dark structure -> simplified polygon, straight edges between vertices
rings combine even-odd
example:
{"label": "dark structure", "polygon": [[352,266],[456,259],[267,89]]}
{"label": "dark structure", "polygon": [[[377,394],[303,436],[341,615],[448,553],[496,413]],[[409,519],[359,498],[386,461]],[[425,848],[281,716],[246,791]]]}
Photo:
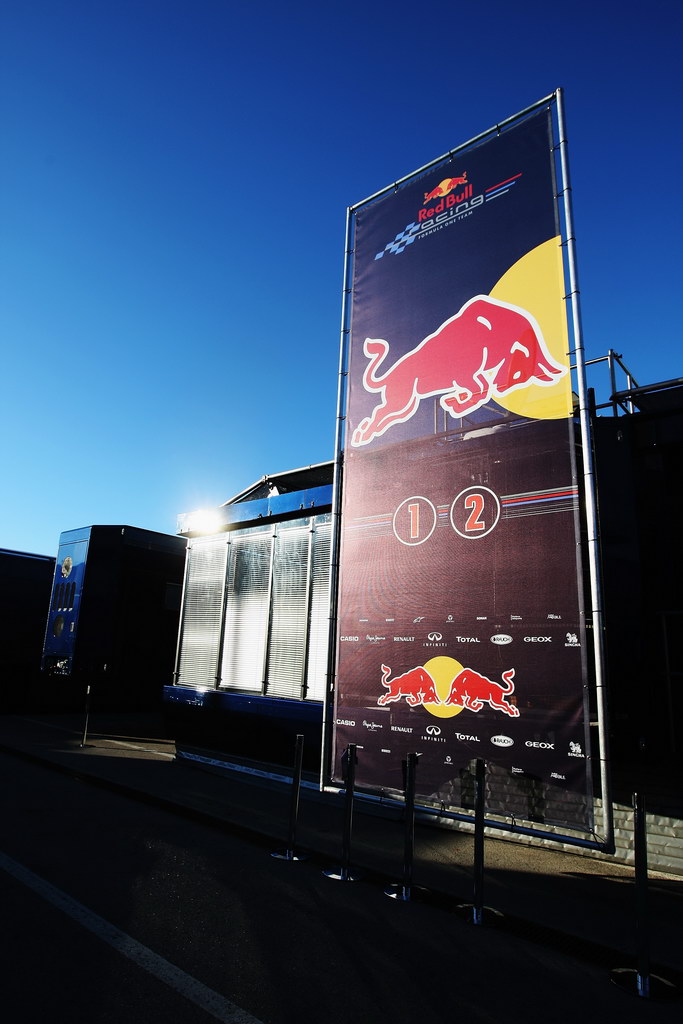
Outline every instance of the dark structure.
{"label": "dark structure", "polygon": [[142,710],[160,707],[163,684],[171,675],[177,634],[186,548],[185,539],[121,525],[117,526],[93,526],[61,533],[43,652],[43,703],[47,711],[82,707],[87,686],[91,687],[93,708],[104,710]]}
{"label": "dark structure", "polygon": [[40,683],[40,657],[55,565],[55,557],[0,549],[0,615],[5,628],[8,641],[3,652],[0,682],[2,693],[0,700],[0,711],[14,713],[34,708]]}
{"label": "dark structure", "polygon": [[617,772],[626,773],[636,764],[662,767],[680,773],[683,763],[683,602],[683,542],[679,520],[683,490],[683,381],[677,380],[615,393],[612,398],[624,415],[595,417],[593,422],[604,582],[607,655],[612,754]]}

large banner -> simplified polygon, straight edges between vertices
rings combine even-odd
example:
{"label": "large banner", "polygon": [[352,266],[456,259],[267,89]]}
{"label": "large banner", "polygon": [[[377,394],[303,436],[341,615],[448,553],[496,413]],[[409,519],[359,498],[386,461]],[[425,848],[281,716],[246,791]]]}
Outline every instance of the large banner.
{"label": "large banner", "polygon": [[358,745],[357,780],[374,791],[401,792],[405,754],[418,752],[417,791],[422,801],[454,808],[471,806],[473,758],[488,762],[488,809],[535,821],[588,828],[591,822],[584,624],[575,444],[561,243],[557,211],[550,111],[545,109],[376,200],[358,207],[354,215],[352,306],[342,505],[338,637],[332,778],[341,780],[341,755],[350,742]]}

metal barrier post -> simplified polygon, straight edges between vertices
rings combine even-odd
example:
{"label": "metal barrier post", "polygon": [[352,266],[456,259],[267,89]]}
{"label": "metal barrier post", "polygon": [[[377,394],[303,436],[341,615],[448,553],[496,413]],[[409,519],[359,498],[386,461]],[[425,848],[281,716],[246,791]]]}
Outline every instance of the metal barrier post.
{"label": "metal barrier post", "polygon": [[473,924],[480,926],[484,924],[485,911],[487,923],[493,923],[502,918],[502,913],[490,907],[484,907],[484,865],[485,793],[486,763],[483,759],[475,759],[474,833],[473,868],[473,903],[458,905],[457,910],[463,916],[467,916]]}
{"label": "metal barrier post", "polygon": [[323,872],[327,877],[337,880],[346,881],[354,881],[361,877],[361,873],[351,870],[351,847],[353,816],[353,805],[355,789],[355,773],[357,761],[357,744],[350,744],[342,758],[342,764],[343,774],[345,768],[345,801],[344,824],[342,842],[342,866],[328,869]]}
{"label": "metal barrier post", "polygon": [[290,807],[288,838],[288,845],[286,850],[271,853],[274,858],[290,861],[298,861],[306,859],[305,855],[296,852],[296,833],[301,784],[304,742],[303,734],[297,734],[296,738]]}
{"label": "metal barrier post", "polygon": [[473,904],[473,923],[480,926],[483,922],[484,894],[484,829],[485,807],[485,762],[481,759],[476,759],[475,788],[474,841],[474,881]]}
{"label": "metal barrier post", "polygon": [[90,711],[91,697],[91,687],[88,683],[86,690],[83,733],[80,745],[82,749],[86,744]]}
{"label": "metal barrier post", "polygon": [[647,835],[645,802],[642,792],[633,792],[634,820],[634,861],[636,917],[636,942],[637,968],[617,968],[611,971],[611,981],[644,999],[654,998],[665,999],[674,997],[677,992],[676,986],[667,979],[650,973],[649,929],[648,924],[648,886]]}
{"label": "metal barrier post", "polygon": [[409,753],[404,763],[405,775],[405,821],[404,844],[404,861],[403,880],[402,884],[392,884],[385,889],[385,894],[392,898],[407,901],[411,901],[414,854],[415,793],[417,760],[418,756],[416,753]]}
{"label": "metal barrier post", "polygon": [[634,846],[635,868],[636,913],[637,958],[637,992],[643,998],[650,998],[650,963],[648,933],[648,885],[647,840],[645,806],[643,794],[637,792],[633,794],[634,814]]}

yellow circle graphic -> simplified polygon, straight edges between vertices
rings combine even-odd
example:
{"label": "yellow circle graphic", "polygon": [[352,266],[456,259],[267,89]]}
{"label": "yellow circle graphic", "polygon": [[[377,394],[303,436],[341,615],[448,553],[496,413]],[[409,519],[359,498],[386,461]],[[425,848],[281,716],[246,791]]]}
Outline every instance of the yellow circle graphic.
{"label": "yellow circle graphic", "polygon": [[490,293],[490,297],[517,307],[533,316],[540,327],[547,350],[556,365],[565,367],[567,372],[553,383],[545,385],[531,381],[529,385],[496,398],[496,403],[514,413],[528,418],[547,419],[567,418],[572,412],[572,398],[568,351],[569,346],[564,294],[564,279],[562,261],[561,238],[557,236],[543,243],[526,254],[504,273]]}
{"label": "yellow circle graphic", "polygon": [[425,663],[424,667],[434,681],[437,693],[442,703],[438,704],[434,702],[424,702],[423,706],[433,716],[441,718],[450,718],[460,713],[464,708],[460,705],[444,705],[449,695],[453,679],[462,671],[463,665],[456,660],[446,656],[438,656]]}

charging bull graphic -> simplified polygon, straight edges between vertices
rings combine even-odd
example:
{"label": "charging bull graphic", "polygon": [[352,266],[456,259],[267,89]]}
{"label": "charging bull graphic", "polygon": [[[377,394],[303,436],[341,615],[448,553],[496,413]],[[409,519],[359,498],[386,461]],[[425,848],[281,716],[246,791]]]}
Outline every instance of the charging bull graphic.
{"label": "charging bull graphic", "polygon": [[419,666],[391,679],[391,667],[382,664],[382,683],[388,690],[377,699],[380,706],[405,698],[411,708],[427,703],[433,704],[456,705],[474,712],[480,711],[485,704],[512,717],[519,717],[519,709],[507,700],[514,690],[514,668],[502,673],[504,686],[465,666],[452,679],[447,698],[443,701],[439,698],[435,681],[425,667]]}
{"label": "charging bull graphic", "polygon": [[407,702],[411,706],[416,706],[428,702],[440,703],[434,680],[424,667],[419,666],[389,681],[391,670],[388,666],[382,665],[382,684],[388,688],[388,692],[379,697],[378,704],[383,705],[405,697]]}
{"label": "charging bull graphic", "polygon": [[467,301],[460,310],[382,374],[377,372],[389,352],[389,343],[382,339],[365,339],[364,352],[369,361],[363,375],[363,385],[368,392],[381,394],[381,399],[370,416],[361,421],[353,434],[352,445],[358,447],[368,444],[396,424],[408,421],[416,412],[423,398],[441,394],[440,404],[453,418],[474,412],[493,398],[533,384],[544,386],[552,385],[567,372],[567,367],[557,364],[548,351],[540,328],[534,317],[525,310],[479,294]]}
{"label": "charging bull graphic", "polygon": [[434,199],[444,197],[454,190],[458,185],[467,184],[467,171],[460,176],[445,179],[431,191],[424,194],[424,198],[423,205]]}
{"label": "charging bull graphic", "polygon": [[488,703],[491,708],[502,711],[512,717],[519,717],[519,708],[505,700],[505,696],[510,695],[514,690],[513,678],[515,673],[514,668],[502,673],[502,677],[506,685],[504,686],[491,680],[470,668],[465,668],[454,678],[449,695],[444,703],[448,705],[458,705],[477,713],[482,708],[484,703]]}

